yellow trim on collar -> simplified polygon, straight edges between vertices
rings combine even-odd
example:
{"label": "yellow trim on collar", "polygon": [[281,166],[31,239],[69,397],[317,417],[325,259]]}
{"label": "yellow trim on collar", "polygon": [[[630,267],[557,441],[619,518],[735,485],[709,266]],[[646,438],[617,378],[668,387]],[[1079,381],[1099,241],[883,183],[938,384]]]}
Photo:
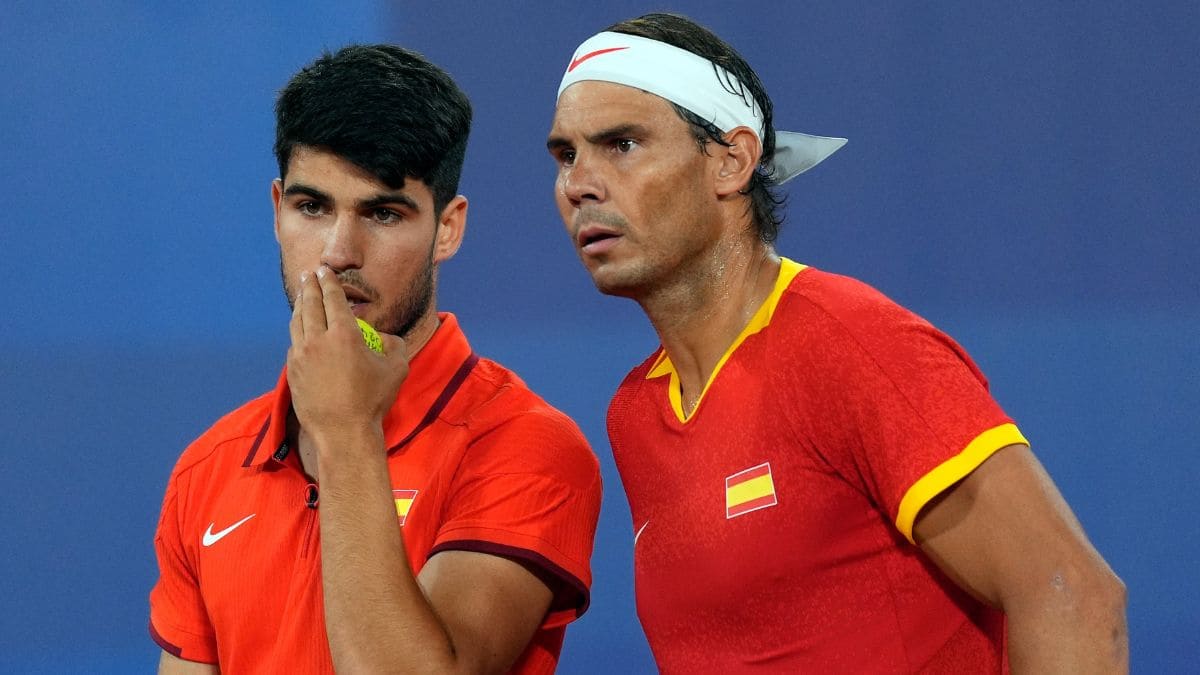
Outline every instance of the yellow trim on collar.
{"label": "yellow trim on collar", "polygon": [[926,474],[910,487],[901,500],[895,522],[896,526],[911,543],[915,543],[912,531],[916,517],[924,506],[941,493],[971,473],[998,450],[1013,444],[1030,444],[1014,424],[1007,423],[982,432],[957,455],[942,463]]}
{"label": "yellow trim on collar", "polygon": [[[725,363],[744,340],[768,326],[784,291],[799,272],[808,267],[787,258],[781,258],[781,267],[771,294],[767,297],[746,326],[725,352],[709,377],[693,411],[699,408],[705,395]],[[670,382],[668,388],[670,403],[679,421],[684,424],[690,418],[683,412],[681,387],[678,374],[665,349],[660,352],[658,360],[645,376],[647,380],[670,374]]]}

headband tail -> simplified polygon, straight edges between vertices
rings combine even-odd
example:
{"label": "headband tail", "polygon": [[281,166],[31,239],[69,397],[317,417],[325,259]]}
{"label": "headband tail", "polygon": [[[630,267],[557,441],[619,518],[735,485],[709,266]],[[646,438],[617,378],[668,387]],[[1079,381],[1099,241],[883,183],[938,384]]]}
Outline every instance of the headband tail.
{"label": "headband tail", "polygon": [[835,152],[847,143],[847,139],[811,135],[798,132],[776,131],[776,147],[773,166],[775,184],[781,184],[812,168]]}

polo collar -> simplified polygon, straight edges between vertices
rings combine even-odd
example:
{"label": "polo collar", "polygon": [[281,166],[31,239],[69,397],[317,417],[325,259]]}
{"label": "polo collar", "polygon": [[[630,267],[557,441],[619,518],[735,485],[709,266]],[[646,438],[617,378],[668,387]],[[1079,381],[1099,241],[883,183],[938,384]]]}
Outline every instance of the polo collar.
{"label": "polo collar", "polygon": [[[408,374],[383,422],[386,446],[389,451],[396,449],[432,420],[428,418],[437,414],[460,384],[477,360],[453,313],[438,312],[439,325],[428,342],[410,361]],[[261,466],[278,454],[286,438],[286,429],[292,401],[285,365],[273,391],[274,404],[269,417],[264,423],[243,466]]]}
{"label": "polo collar", "polygon": [[[763,302],[748,323],[722,356],[710,376],[692,412],[698,410],[707,392],[723,366],[741,344],[749,337],[765,329],[769,324],[784,292],[788,288],[792,281],[806,266],[786,258],[781,257],[780,269],[772,292]],[[668,390],[671,406],[680,422],[686,422],[690,417],[683,412],[681,388],[678,374],[675,367],[664,349],[660,347],[658,358],[645,377],[647,380],[669,375],[670,379]]]}

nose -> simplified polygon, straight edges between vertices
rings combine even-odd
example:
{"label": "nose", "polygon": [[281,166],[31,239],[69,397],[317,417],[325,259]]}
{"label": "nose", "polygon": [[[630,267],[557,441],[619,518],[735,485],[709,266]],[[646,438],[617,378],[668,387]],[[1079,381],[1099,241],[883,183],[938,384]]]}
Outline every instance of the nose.
{"label": "nose", "polygon": [[362,255],[361,228],[357,222],[355,215],[347,213],[337,215],[326,231],[325,244],[322,251],[321,262],[337,273],[347,269],[356,269],[362,266]]}
{"label": "nose", "polygon": [[603,202],[606,197],[605,183],[596,162],[584,157],[584,152],[579,152],[570,166],[566,166],[561,170],[559,178],[559,192],[573,207],[578,208],[588,202]]}

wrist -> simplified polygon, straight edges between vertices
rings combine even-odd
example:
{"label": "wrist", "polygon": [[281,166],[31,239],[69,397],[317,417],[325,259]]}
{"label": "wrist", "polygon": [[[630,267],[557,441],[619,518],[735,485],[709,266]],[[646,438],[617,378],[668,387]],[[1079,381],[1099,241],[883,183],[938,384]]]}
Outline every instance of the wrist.
{"label": "wrist", "polygon": [[357,457],[382,457],[385,452],[385,442],[382,425],[377,423],[349,426],[332,429],[313,429],[308,433],[315,447],[319,459],[323,466],[328,462]]}

